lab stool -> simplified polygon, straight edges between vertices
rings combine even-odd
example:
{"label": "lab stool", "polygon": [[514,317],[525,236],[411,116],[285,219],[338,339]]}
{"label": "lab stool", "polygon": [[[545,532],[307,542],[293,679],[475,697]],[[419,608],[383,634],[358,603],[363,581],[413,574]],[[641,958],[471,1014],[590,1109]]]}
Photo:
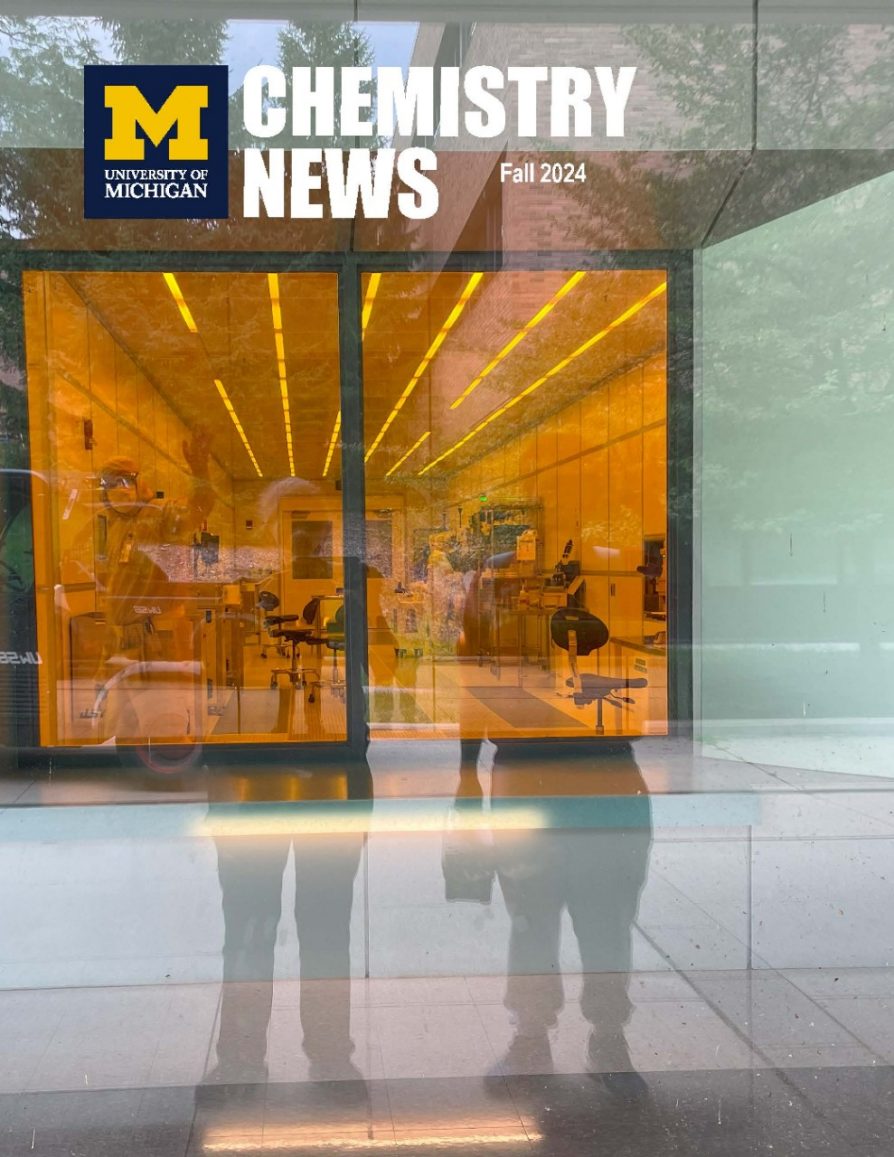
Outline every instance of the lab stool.
{"label": "lab stool", "polygon": [[317,669],[303,666],[300,662],[300,644],[305,643],[314,643],[314,628],[310,626],[286,626],[285,624],[298,622],[301,616],[267,616],[264,624],[272,639],[281,639],[289,649],[290,659],[290,667],[277,667],[270,670],[270,689],[278,687],[278,677],[286,674],[292,687],[310,688],[308,702],[313,703],[316,697],[315,691],[321,684],[320,673]]}
{"label": "lab stool", "polygon": [[596,701],[597,707],[595,730],[596,735],[604,735],[603,703],[608,703],[619,709],[625,704],[632,704],[635,700],[619,694],[620,690],[645,688],[649,682],[644,678],[626,678],[622,676],[585,673],[580,675],[577,666],[577,656],[589,654],[605,645],[609,638],[608,628],[598,617],[582,609],[567,607],[556,611],[550,622],[551,637],[556,646],[568,652],[573,677],[565,681],[572,690],[572,696],[577,707],[584,707]]}

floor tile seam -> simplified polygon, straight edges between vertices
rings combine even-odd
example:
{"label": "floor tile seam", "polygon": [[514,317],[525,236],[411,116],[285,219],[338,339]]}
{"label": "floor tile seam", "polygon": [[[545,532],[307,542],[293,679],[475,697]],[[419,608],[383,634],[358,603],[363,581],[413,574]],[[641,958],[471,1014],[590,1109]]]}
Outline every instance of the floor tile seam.
{"label": "floor tile seam", "polygon": [[[162,1043],[162,1032],[158,1032],[155,1047],[152,1052],[147,1071],[147,1079],[151,1078],[154,1071],[156,1062]],[[169,1016],[173,1002],[173,993],[169,991],[162,1015],[161,1024],[163,1030],[165,1023],[169,1021]]]}
{"label": "floor tile seam", "polygon": [[[827,785],[822,784],[803,786],[792,782],[773,770],[771,765],[757,765],[775,782],[781,785],[783,795],[790,791],[810,795],[814,795],[822,792],[831,795],[851,792],[857,789],[856,784],[860,781],[871,781],[871,784],[862,789],[866,794],[891,793],[894,789],[891,779],[887,777],[869,775],[858,773],[853,776],[853,784]],[[810,769],[788,768],[779,769],[794,774],[808,774]],[[812,773],[844,776],[850,774],[845,772],[829,772],[827,773]]]}
{"label": "floor tile seam", "polygon": [[[717,1005],[715,1001],[699,990],[694,980],[689,977],[684,971],[674,966],[674,971],[684,982],[690,985],[701,1001],[708,1006],[711,1010],[728,1029],[752,1054],[756,1054],[766,1063],[766,1067],[771,1068],[775,1067],[761,1049],[747,1034],[734,1023],[723,1009]],[[641,933],[657,952],[657,944],[640,928]],[[746,973],[753,970],[742,970]]]}
{"label": "floor tile seam", "polygon": [[[43,985],[35,987],[17,986],[6,988],[0,987],[0,1001],[5,994],[59,993],[106,992],[118,992],[129,990],[143,993],[146,989],[173,990],[200,987],[221,987],[223,981],[196,980],[198,981],[180,981],[170,984],[160,982],[119,984],[79,985],[75,984],[57,985]],[[219,952],[214,956],[220,956]]]}
{"label": "floor tile seam", "polygon": [[894,841],[894,829],[889,833],[858,834],[846,835],[804,835],[778,836],[753,834],[751,843],[755,844],[776,843],[832,843],[864,841],[871,842]]}
{"label": "floor tile seam", "polygon": [[[886,1066],[894,1064],[894,1048],[892,1048],[892,1055],[889,1059],[885,1057],[860,1037],[825,1006],[813,1001],[823,1014],[844,1030],[848,1035],[852,1036],[858,1045],[869,1053],[881,1064]],[[834,999],[845,1001],[859,1000],[861,998],[851,998],[843,997]],[[884,998],[869,998],[873,999],[886,999]]]}
{"label": "floor tile seam", "polygon": [[[220,1019],[223,994],[223,981],[218,987],[218,994],[208,1036],[208,1041],[203,1066],[203,1071],[206,1075],[210,1070],[212,1051],[217,1036],[219,1031],[219,1023]],[[271,1009],[271,1020],[272,1018],[272,1007]],[[268,1033],[269,1031],[269,1020],[268,1022]]]}
{"label": "floor tile seam", "polygon": [[[703,915],[707,920],[721,929],[742,946],[743,950],[747,955],[749,951],[749,944],[724,923],[718,920],[700,904],[686,893],[665,874],[660,869],[655,871],[655,875],[669,888]],[[630,927],[638,929],[645,935],[637,909],[637,916]],[[647,879],[640,893],[640,900],[642,893],[648,886],[648,876],[652,875],[653,870],[650,862]],[[746,911],[745,915],[750,925],[751,913]],[[751,950],[752,960],[756,955],[752,945]]]}
{"label": "floor tile seam", "polygon": [[[752,968],[744,971],[752,976],[766,972],[766,976],[761,975],[760,979],[767,979],[770,975],[774,975],[800,995],[818,1012],[837,1025],[851,1039],[840,1047],[852,1047],[852,1042],[883,1063],[887,1063],[884,1058],[862,1040],[849,1028],[825,1009],[814,996],[804,991],[787,977],[782,970],[773,968],[765,970]],[[783,1043],[764,1041],[764,1047],[779,1048],[792,1047]],[[754,1022],[753,1010],[754,1006],[753,995],[749,993],[749,1000],[751,1011],[751,1022],[753,1028]],[[839,1047],[835,1042],[817,1042],[823,1047]],[[802,1047],[814,1047],[809,1044]]]}
{"label": "floor tile seam", "polygon": [[[744,1033],[710,997],[699,991],[694,981],[679,970],[675,970],[686,983],[690,984],[704,1002],[730,1031],[748,1048],[752,1055],[758,1057],[765,1062],[764,1067],[773,1070],[786,1085],[807,1105],[811,1105],[807,1097],[791,1084],[785,1076],[785,1071],[774,1064],[768,1054],[758,1045]],[[871,1055],[875,1055],[872,1050],[866,1049]],[[833,1131],[838,1133],[837,1129],[832,1125]],[[818,1116],[822,1115],[814,1111],[814,1115]]]}
{"label": "floor tile seam", "polygon": [[30,1077],[26,1083],[23,1091],[26,1093],[41,1091],[30,1088],[33,1082],[37,1073],[43,1064],[59,1032],[60,1027],[65,1017],[65,1012],[63,1010],[58,1013],[58,1017],[52,1030],[48,1036],[47,1043],[40,1056],[32,1068]]}
{"label": "floor tile seam", "polygon": [[[497,1054],[496,1049],[492,1041],[480,1009],[477,1004],[473,1004],[476,1019],[479,1025],[491,1056],[491,1069],[502,1066],[501,1058]],[[516,1108],[514,1101],[513,1102],[513,1108]],[[520,1114],[518,1119],[521,1121]]]}
{"label": "floor tile seam", "polygon": [[[866,813],[850,805],[833,799],[825,800],[824,795],[819,789],[807,789],[805,794],[813,800],[826,803],[850,814],[863,818],[873,818],[875,822],[880,823],[891,829],[892,834],[894,834],[894,820],[889,821],[884,819],[880,819],[874,816],[868,817]],[[843,790],[836,793],[827,793],[831,796],[837,795],[854,794]],[[891,794],[894,798],[894,785],[892,785]],[[874,790],[871,794],[877,794]]]}

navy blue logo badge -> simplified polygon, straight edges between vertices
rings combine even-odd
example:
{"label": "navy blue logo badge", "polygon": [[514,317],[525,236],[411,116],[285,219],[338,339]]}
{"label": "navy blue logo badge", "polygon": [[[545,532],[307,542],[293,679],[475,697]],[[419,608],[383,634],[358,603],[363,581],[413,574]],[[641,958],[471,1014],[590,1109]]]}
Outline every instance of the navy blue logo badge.
{"label": "navy blue logo badge", "polygon": [[94,65],[84,66],[84,190],[86,218],[164,219],[169,218],[225,218],[228,214],[228,71],[226,66],[160,66]]}

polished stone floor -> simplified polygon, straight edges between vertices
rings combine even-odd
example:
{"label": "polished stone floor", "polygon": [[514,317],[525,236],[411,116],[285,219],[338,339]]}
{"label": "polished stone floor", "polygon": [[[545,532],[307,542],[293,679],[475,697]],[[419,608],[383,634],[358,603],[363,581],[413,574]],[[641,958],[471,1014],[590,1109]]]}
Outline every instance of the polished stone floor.
{"label": "polished stone floor", "polygon": [[291,1154],[295,1157],[337,1153],[428,1153],[466,1157],[569,1157],[602,1152],[617,1157],[703,1154],[707,1157],[756,1157],[760,1154],[820,1153],[836,1157],[890,1157],[893,1139],[894,1071],[889,1067],[873,1068],[647,1072],[635,1083],[583,1075],[490,1077],[483,1081],[467,1077],[302,1083],[205,1085],[194,1087],[44,1093],[0,1098],[0,1154],[90,1157],[199,1157],[203,1154]]}
{"label": "polished stone floor", "polygon": [[873,1157],[894,1153],[894,905],[894,791],[889,778],[749,763],[667,741],[642,743],[615,759],[509,759],[482,752],[458,799],[456,748],[431,746],[424,761],[400,746],[374,747],[365,768],[205,766],[182,782],[147,781],[108,768],[0,778],[0,1156],[175,1157],[209,1154],[403,1153],[616,1155],[821,1153]]}

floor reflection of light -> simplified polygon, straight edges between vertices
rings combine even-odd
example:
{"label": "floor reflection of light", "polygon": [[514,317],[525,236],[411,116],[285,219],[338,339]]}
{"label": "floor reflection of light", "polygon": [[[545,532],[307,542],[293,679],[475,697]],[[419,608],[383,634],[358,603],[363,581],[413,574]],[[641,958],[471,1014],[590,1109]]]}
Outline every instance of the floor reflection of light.
{"label": "floor reflection of light", "polygon": [[355,809],[342,803],[338,807],[326,808],[303,806],[273,805],[269,808],[257,808],[250,805],[234,805],[233,810],[216,809],[197,823],[192,834],[198,836],[254,836],[371,833],[403,833],[442,832],[446,829],[479,832],[541,830],[550,825],[541,808],[525,805],[514,806],[503,804],[497,809],[477,808],[412,807],[407,809],[387,808],[381,810]]}
{"label": "floor reflection of light", "polygon": [[516,1145],[521,1141],[537,1143],[543,1139],[540,1134],[520,1130],[514,1133],[498,1133],[476,1132],[444,1134],[397,1136],[374,1138],[359,1135],[337,1136],[315,1132],[311,1128],[279,1129],[271,1136],[259,1140],[246,1137],[244,1133],[234,1135],[213,1132],[203,1141],[202,1148],[205,1153],[253,1153],[329,1149],[345,1151],[375,1151],[389,1149],[421,1149],[433,1147],[454,1147],[474,1145]]}

